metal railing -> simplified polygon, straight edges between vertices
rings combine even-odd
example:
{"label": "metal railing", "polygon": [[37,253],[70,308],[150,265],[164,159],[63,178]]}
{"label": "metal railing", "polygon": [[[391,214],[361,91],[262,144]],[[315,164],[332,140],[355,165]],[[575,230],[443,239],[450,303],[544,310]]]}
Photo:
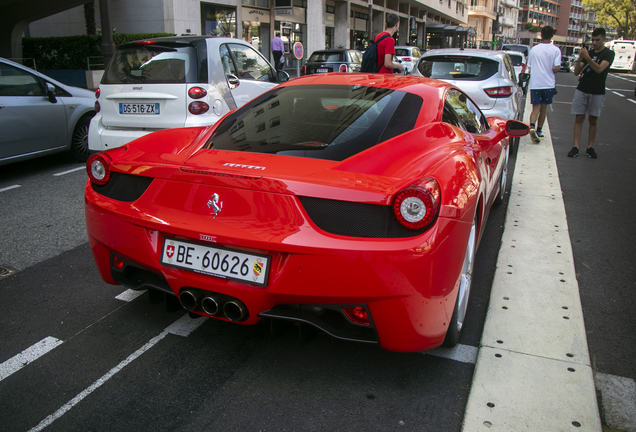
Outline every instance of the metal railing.
{"label": "metal railing", "polygon": [[[87,58],[87,70],[90,70],[89,71],[94,69],[98,70],[100,69],[104,69],[104,57],[102,56],[90,56],[88,57]],[[91,63],[91,59],[100,59],[97,61],[101,61],[101,63]],[[95,67],[98,66],[100,67]]]}

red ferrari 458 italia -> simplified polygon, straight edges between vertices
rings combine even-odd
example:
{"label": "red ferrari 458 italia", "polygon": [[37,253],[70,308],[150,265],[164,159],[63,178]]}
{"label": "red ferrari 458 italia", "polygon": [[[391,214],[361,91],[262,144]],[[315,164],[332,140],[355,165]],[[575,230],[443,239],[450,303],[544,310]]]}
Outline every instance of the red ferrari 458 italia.
{"label": "red ferrari 458 italia", "polygon": [[108,283],[160,293],[193,313],[250,326],[263,318],[314,327],[337,338],[378,344],[388,350],[408,352],[458,344],[466,314],[475,252],[491,206],[503,200],[508,170],[509,138],[528,134],[527,124],[485,117],[465,93],[447,83],[414,76],[334,73],[307,76],[284,83],[225,116],[213,126],[166,130],[150,134],[121,147],[91,156],[87,164],[89,177],[85,194],[87,230],[94,258],[102,278]]}

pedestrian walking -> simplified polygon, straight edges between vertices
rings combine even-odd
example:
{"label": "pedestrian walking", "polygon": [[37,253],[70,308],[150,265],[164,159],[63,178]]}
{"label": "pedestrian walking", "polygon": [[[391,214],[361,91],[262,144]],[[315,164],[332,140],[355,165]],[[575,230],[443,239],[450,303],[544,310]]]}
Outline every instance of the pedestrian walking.
{"label": "pedestrian walking", "polygon": [[[399,29],[399,18],[396,14],[390,13],[386,15],[386,30],[376,36],[375,41],[377,43],[378,65],[380,68],[378,73],[385,73],[390,74],[394,73],[394,70],[403,71],[403,67],[401,64],[393,63],[393,55],[395,55],[395,42],[393,38],[394,33]],[[390,37],[384,37],[388,34]],[[385,38],[380,41],[383,37]]]}
{"label": "pedestrian walking", "polygon": [[587,113],[589,123],[587,156],[591,158],[598,158],[593,146],[597,130],[597,122],[602,110],[605,97],[605,84],[609,69],[614,59],[615,52],[605,47],[606,33],[604,28],[596,28],[592,33],[592,46],[590,52],[585,46],[581,48],[575,67],[574,73],[580,76],[578,85],[573,96],[571,114],[576,114],[573,137],[574,145],[567,157],[576,157],[579,153],[579,143],[583,125]]}
{"label": "pedestrian walking", "polygon": [[559,48],[552,44],[552,38],[554,35],[554,29],[549,26],[541,27],[541,34],[542,42],[531,48],[528,61],[528,66],[530,69],[530,79],[528,87],[530,91],[532,110],[530,117],[530,134],[531,138],[534,143],[539,143],[544,137],[542,130],[547,114],[547,107],[552,104],[556,88],[556,80],[555,75],[560,70],[561,60],[561,52]]}
{"label": "pedestrian walking", "polygon": [[273,54],[276,71],[282,70],[282,66],[281,59],[284,53],[284,45],[282,40],[280,37],[280,32],[276,32],[274,37],[271,42],[271,49]]}

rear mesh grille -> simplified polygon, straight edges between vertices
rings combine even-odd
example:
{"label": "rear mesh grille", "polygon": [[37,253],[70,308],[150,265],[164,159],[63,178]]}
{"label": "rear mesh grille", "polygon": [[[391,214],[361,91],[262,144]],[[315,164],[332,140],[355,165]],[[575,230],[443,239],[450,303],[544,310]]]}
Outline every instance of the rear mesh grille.
{"label": "rear mesh grille", "polygon": [[92,189],[98,193],[112,199],[124,202],[131,202],[139,199],[149,186],[153,179],[153,178],[127,174],[116,172],[112,172],[111,177],[106,185],[99,186],[92,183]]}
{"label": "rear mesh grille", "polygon": [[375,238],[401,238],[417,236],[425,231],[425,229],[411,230],[404,227],[399,223],[393,214],[391,206],[362,203],[307,197],[298,197],[311,220],[322,230],[332,234],[352,237]]}

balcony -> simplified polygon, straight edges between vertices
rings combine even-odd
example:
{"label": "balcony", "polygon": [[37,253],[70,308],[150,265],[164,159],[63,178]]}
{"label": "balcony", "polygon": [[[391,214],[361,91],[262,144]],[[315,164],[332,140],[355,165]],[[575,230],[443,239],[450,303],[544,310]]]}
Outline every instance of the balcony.
{"label": "balcony", "polygon": [[469,16],[484,16],[488,17],[492,19],[496,19],[496,14],[494,10],[490,8],[488,8],[484,6],[469,6],[468,8],[469,14]]}
{"label": "balcony", "polygon": [[505,27],[516,27],[517,23],[516,21],[511,18],[505,17],[500,17],[500,23]]}

